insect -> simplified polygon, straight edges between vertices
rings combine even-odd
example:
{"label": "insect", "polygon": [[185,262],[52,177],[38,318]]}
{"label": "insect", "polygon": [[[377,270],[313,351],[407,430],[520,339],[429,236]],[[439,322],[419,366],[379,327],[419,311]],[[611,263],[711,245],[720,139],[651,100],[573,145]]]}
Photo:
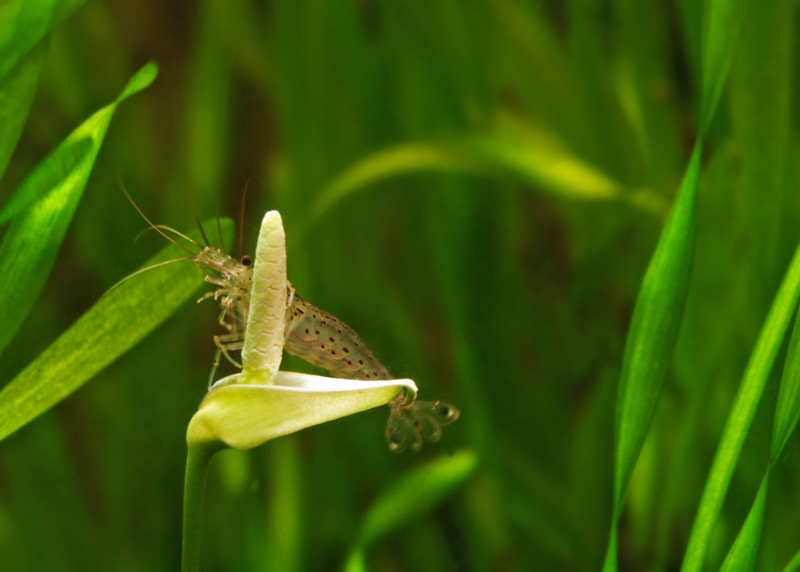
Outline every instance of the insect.
{"label": "insect", "polygon": [[[287,282],[288,296],[284,350],[341,378],[361,380],[388,380],[392,378],[388,371],[352,328],[334,316],[296,295],[294,288]],[[198,225],[206,247],[173,229],[152,223],[125,192],[132,204],[150,226],[171,242],[187,252],[189,256],[168,262],[175,262],[190,259],[203,270],[205,281],[218,287],[202,296],[197,302],[210,298],[219,301],[221,311],[218,321],[229,333],[213,337],[217,350],[209,381],[211,385],[223,355],[236,367],[243,367],[229,353],[242,349],[248,317],[253,270],[251,257],[245,255],[238,261],[220,249],[210,246],[198,220]],[[441,426],[451,423],[459,417],[459,410],[445,402],[416,400],[406,403],[408,397],[405,390],[390,403],[390,413],[385,433],[390,450],[399,453],[409,446],[416,452],[421,448],[424,439],[435,443],[441,436]],[[200,249],[196,254],[173,239],[166,232],[179,236]]]}
{"label": "insect", "polygon": [[[166,226],[153,224],[135,203],[123,185],[123,191],[133,206],[150,226],[169,241],[186,252],[189,256],[164,262],[141,270],[128,276],[116,284],[112,288],[140,273],[162,265],[191,259],[204,273],[204,281],[219,287],[215,290],[210,291],[198,299],[198,303],[209,298],[219,301],[221,309],[218,321],[229,333],[214,336],[214,341],[217,347],[214,363],[209,378],[209,388],[212,383],[223,354],[235,367],[242,368],[241,364],[234,360],[228,352],[242,349],[249,308],[249,295],[252,282],[252,258],[245,255],[239,262],[221,249],[211,246],[198,219],[196,218],[205,246],[176,230]],[[199,251],[195,253],[190,250],[167,234],[167,231],[198,247]]]}
{"label": "insect", "polygon": [[[388,380],[392,378],[388,371],[352,328],[334,316],[296,295],[292,287],[288,284],[291,303],[287,306],[286,319],[287,326],[284,349],[312,364],[325,369],[337,377],[362,380]],[[453,405],[440,401],[416,401],[405,403],[407,397],[404,391],[390,403],[390,414],[385,433],[389,448],[395,452],[401,452],[409,445],[414,452],[421,449],[423,438],[434,443],[441,437],[441,426],[451,423],[458,418],[459,412]]]}

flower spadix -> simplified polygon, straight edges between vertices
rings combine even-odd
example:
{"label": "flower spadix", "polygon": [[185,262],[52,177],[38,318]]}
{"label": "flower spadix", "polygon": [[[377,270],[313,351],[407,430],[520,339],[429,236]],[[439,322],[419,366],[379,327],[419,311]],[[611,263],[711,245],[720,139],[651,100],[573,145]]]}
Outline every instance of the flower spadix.
{"label": "flower spadix", "polygon": [[416,397],[417,388],[412,380],[358,381],[279,371],[286,328],[286,311],[289,293],[287,286],[285,236],[280,215],[277,211],[270,211],[263,217],[253,269],[253,279],[248,318],[242,352],[242,372],[220,380],[212,387],[189,424],[187,438],[188,445],[206,445],[248,450],[271,439],[314,425],[387,404],[404,391],[409,402]]}

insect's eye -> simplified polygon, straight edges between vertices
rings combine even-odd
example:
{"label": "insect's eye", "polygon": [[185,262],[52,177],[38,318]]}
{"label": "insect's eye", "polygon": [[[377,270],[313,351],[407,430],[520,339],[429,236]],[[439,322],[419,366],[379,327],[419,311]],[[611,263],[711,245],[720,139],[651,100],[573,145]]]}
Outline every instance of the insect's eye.
{"label": "insect's eye", "polygon": [[241,260],[241,264],[246,267],[247,267],[251,266],[252,262],[252,258],[250,256],[246,255],[244,256],[243,256]]}

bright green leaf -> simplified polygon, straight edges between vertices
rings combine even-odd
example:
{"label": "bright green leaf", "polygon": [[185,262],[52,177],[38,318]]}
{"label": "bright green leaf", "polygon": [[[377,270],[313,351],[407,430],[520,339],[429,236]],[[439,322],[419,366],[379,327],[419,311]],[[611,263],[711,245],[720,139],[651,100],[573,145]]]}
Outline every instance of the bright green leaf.
{"label": "bright green leaf", "polygon": [[765,511],[769,476],[769,469],[763,479],[756,498],[743,526],[738,535],[721,568],[721,572],[745,572],[754,570],[758,554]]}
{"label": "bright green leaf", "polygon": [[699,572],[703,567],[706,554],[742,448],[771,371],[800,297],[800,247],[798,247],[773,303],[752,353],[728,419],[709,474],[693,526],[682,567],[682,572]]}
{"label": "bright green leaf", "polygon": [[724,85],[728,70],[734,53],[734,49],[746,12],[747,0],[711,0],[708,4],[707,32],[704,45],[703,72],[703,78],[700,125],[702,134],[706,131],[711,122]]}
{"label": "bright green leaf", "polygon": [[[0,392],[0,439],[4,438],[65,398],[134,345],[169,317],[203,285],[202,273],[189,261],[151,270],[124,282],[107,294]],[[146,263],[144,267],[175,258],[175,247],[168,246]],[[229,241],[232,236],[233,223],[229,220],[222,220],[223,233]],[[189,235],[199,240],[199,231]]]}
{"label": "bright green leaf", "polygon": [[155,76],[156,65],[148,64],[134,76],[118,100],[95,113],[67,137],[55,151],[40,163],[30,176],[24,181],[0,216],[0,222],[15,217],[0,246],[4,255],[0,263],[0,274],[5,278],[0,284],[0,322],[5,325],[0,331],[0,352],[7,346],[31,309],[48,276],[89,176],[110,122],[119,102],[124,98],[147,86]]}
{"label": "bright green leaf", "polygon": [[470,477],[477,467],[479,458],[473,451],[463,451],[448,457],[440,458],[417,469],[406,475],[376,500],[365,519],[359,534],[359,539],[352,553],[361,553],[371,544],[381,537],[413,520],[433,508]]}
{"label": "bright green leaf", "polygon": [[694,151],[677,198],[646,273],[637,299],[626,344],[618,394],[615,485],[615,498],[616,512],[620,511],[638,456],[650,426],[676,343],[688,290],[695,243],[697,194],[700,174],[700,145]]}
{"label": "bright green leaf", "polygon": [[56,4],[55,0],[30,0],[17,4],[10,2],[0,8],[0,60],[0,179],[4,172],[23,127],[38,84],[39,76],[46,51],[46,45],[39,45],[44,36],[52,29]]}
{"label": "bright green leaf", "polygon": [[771,454],[771,461],[776,462],[800,419],[800,315],[798,315],[790,342],[783,373],[776,407]]}
{"label": "bright green leaf", "polygon": [[472,136],[452,141],[408,144],[395,147],[376,153],[356,163],[340,175],[321,191],[310,212],[309,222],[316,221],[341,201],[373,184],[404,174],[431,172],[457,173],[471,175],[509,175],[546,192],[571,199],[598,201],[611,200],[624,200],[650,212],[663,212],[665,206],[661,197],[647,189],[625,190],[619,183],[573,154],[552,135],[542,130],[528,126],[524,129],[518,127],[513,134]]}
{"label": "bright green leaf", "polygon": [[56,8],[58,4],[58,0],[25,0],[21,4],[13,22],[6,20],[12,17],[11,13],[0,11],[0,32],[5,32],[0,43],[0,83],[25,59],[28,54],[52,29]]}
{"label": "bright green leaf", "polygon": [[787,565],[782,572],[795,572],[800,569],[800,551],[798,551],[792,559]]}
{"label": "bright green leaf", "polygon": [[627,338],[620,377],[616,415],[614,509],[610,542],[604,570],[616,570],[616,529],[632,474],[654,416],[678,336],[689,286],[697,228],[696,210],[700,173],[701,146],[698,142],[695,148],[674,205],[663,230],[640,289]]}
{"label": "bright green leaf", "polygon": [[46,50],[41,46],[31,51],[0,83],[0,177],[1,179],[21,133],[39,81],[39,77]]}

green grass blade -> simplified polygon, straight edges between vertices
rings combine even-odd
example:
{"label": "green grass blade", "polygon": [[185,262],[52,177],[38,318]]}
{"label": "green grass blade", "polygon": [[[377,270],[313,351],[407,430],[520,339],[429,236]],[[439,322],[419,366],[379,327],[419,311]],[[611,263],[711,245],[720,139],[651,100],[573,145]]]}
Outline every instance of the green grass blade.
{"label": "green grass blade", "polygon": [[727,422],[708,477],[691,533],[681,572],[699,572],[702,568],[716,524],[742,448],[775,360],[800,297],[800,246],[796,251],[773,303],[752,353]]}
{"label": "green grass blade", "polygon": [[772,465],[777,462],[800,416],[800,315],[795,318],[795,325],[789,345],[777,403],[772,440],[770,460],[755,502],[752,506],[747,518],[723,564],[722,570],[754,570],[757,557],[766,504],[767,489]]}
{"label": "green grass blade", "polygon": [[546,134],[540,134],[523,142],[509,137],[489,135],[469,137],[455,141],[406,144],[380,151],[357,162],[338,176],[321,191],[310,211],[308,224],[318,220],[343,200],[381,181],[407,174],[429,172],[439,172],[489,176],[510,176],[551,194],[577,200],[601,201],[608,200],[628,200],[636,206],[651,212],[664,212],[664,202],[658,195],[647,189],[637,189],[636,193],[631,193],[607,175],[580,159]]}
{"label": "green grass blade", "polygon": [[39,164],[32,174],[23,182],[0,213],[0,225],[7,222],[24,211],[36,201],[48,196],[47,201],[57,200],[53,194],[64,194],[64,200],[74,193],[79,199],[92,168],[93,164],[117,107],[124,100],[149,86],[156,78],[158,71],[157,64],[149,63],[134,75],[114,102],[106,106],[94,114],[76,129],[60,144],[58,148]]}
{"label": "green grass blade", "polygon": [[651,422],[671,359],[688,290],[696,231],[696,208],[700,171],[700,145],[693,154],[672,212],[665,226],[640,290],[628,335],[623,362],[618,399],[617,428],[617,449],[615,503],[620,510],[637,459]]}
{"label": "green grass blade", "polygon": [[0,32],[6,31],[5,36],[0,43],[0,83],[2,83],[12,70],[24,60],[29,52],[50,32],[54,24],[56,8],[58,4],[58,0],[26,0],[21,3],[19,11],[11,24],[3,19],[11,16],[0,11]]}
{"label": "green grass blade", "polygon": [[796,426],[800,417],[800,314],[798,314],[788,350],[779,392],[775,416],[771,452],[771,459],[773,463],[777,461]]}
{"label": "green grass blade", "polygon": [[[165,266],[142,274],[124,282],[107,294],[0,392],[0,440],[9,435],[69,395],[134,345],[169,317],[204,284],[200,270],[190,261]],[[142,267],[175,258],[177,252],[174,246],[168,246]],[[232,238],[233,222],[223,219],[223,233],[228,241]],[[199,241],[199,230],[188,235]],[[216,221],[207,221],[207,226],[216,225]]]}
{"label": "green grass blade", "polygon": [[37,46],[47,32],[52,28],[56,4],[55,0],[31,0],[22,3],[19,11],[11,22],[12,15],[1,10],[12,10],[13,4],[8,5],[0,10],[0,58],[0,139],[0,177],[1,179],[23,127],[38,84],[39,75],[46,50],[45,46]]}
{"label": "green grass blade", "polygon": [[616,529],[632,474],[652,421],[677,339],[688,291],[697,229],[696,210],[700,171],[701,145],[697,143],[673,208],[663,230],[640,289],[627,338],[623,360],[617,403],[615,457],[614,514],[609,552],[604,570],[616,570],[615,547]]}
{"label": "green grass blade", "polygon": [[469,478],[477,468],[478,458],[473,451],[463,451],[448,457],[440,458],[413,471],[405,476],[375,501],[363,523],[356,544],[351,551],[346,570],[357,570],[356,563],[363,563],[365,549],[378,539],[430,510]]}
{"label": "green grass blade", "polygon": [[765,511],[769,476],[769,468],[764,476],[756,498],[747,517],[745,522],[728,554],[725,559],[721,568],[721,572],[745,572],[754,570],[758,554]]}
{"label": "green grass blade", "polygon": [[42,46],[30,52],[0,83],[0,101],[5,102],[0,108],[0,177],[1,179],[21,133],[39,82],[39,78],[46,51]]}
{"label": "green grass blade", "polygon": [[703,65],[703,78],[700,127],[701,133],[705,133],[711,122],[722,91],[734,52],[734,47],[743,23],[747,4],[747,0],[710,0],[708,8],[708,19],[706,29],[706,40],[704,44]]}
{"label": "green grass blade", "polygon": [[94,114],[67,137],[55,151],[40,163],[29,177],[24,181],[0,216],[0,221],[15,217],[4,238],[0,249],[4,254],[0,267],[0,321],[4,325],[0,332],[0,352],[6,347],[34,304],[52,267],[61,244],[84,189],[114,112],[122,100],[148,85],[154,78],[158,68],[153,64],[148,64],[134,76],[118,99]]}
{"label": "green grass blade", "polygon": [[798,551],[792,559],[787,565],[782,572],[797,572],[797,570],[800,570],[800,551]]}

